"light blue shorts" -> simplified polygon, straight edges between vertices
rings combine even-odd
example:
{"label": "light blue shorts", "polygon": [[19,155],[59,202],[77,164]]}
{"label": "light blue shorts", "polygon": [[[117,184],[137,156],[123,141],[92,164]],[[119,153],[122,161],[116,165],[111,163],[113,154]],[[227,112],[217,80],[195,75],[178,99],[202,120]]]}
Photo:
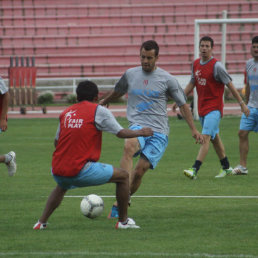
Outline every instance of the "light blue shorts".
{"label": "light blue shorts", "polygon": [[113,166],[111,165],[98,162],[87,162],[85,166],[83,168],[79,173],[79,174],[73,177],[67,177],[59,176],[52,174],[55,180],[60,187],[64,189],[71,189],[79,187],[85,187],[90,186],[101,185],[106,183],[109,182],[109,181],[113,174]]}
{"label": "light blue shorts", "polygon": [[243,113],[240,121],[240,130],[251,131],[258,132],[258,108],[249,107],[250,113],[248,117],[244,114]]}
{"label": "light blue shorts", "polygon": [[[168,136],[160,133],[154,132],[153,136],[145,137],[137,137],[138,140],[141,148],[139,152],[138,152],[134,155],[135,157],[142,154],[147,158],[151,165],[151,169],[155,168],[162,157],[168,145]],[[129,128],[132,130],[138,130],[142,128],[144,128],[138,125],[133,125]]]}
{"label": "light blue shorts", "polygon": [[214,111],[212,111],[206,115],[202,117],[200,117],[200,122],[202,126],[202,134],[205,135],[210,135],[212,140],[213,139],[214,139],[219,132],[219,126],[221,118],[221,114],[220,111],[216,110]]}

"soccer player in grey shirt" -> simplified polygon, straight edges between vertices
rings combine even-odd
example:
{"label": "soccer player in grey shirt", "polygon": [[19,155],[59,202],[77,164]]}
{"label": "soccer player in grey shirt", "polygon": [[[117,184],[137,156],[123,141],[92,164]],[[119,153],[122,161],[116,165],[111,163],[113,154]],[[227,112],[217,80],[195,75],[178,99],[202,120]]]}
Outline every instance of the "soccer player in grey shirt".
{"label": "soccer player in grey shirt", "polygon": [[240,122],[240,128],[238,133],[239,139],[239,144],[240,160],[239,164],[233,169],[232,174],[237,175],[248,175],[247,162],[247,157],[249,149],[249,143],[248,136],[251,131],[258,132],[258,36],[254,36],[252,40],[251,52],[252,58],[248,60],[246,64],[245,77],[246,88],[245,93],[245,100],[250,110],[250,114],[248,117],[243,113]]}
{"label": "soccer player in grey shirt", "polygon": [[[3,79],[0,76],[0,133],[1,133],[6,131],[8,126],[7,121],[7,116],[9,101],[9,95],[8,88],[5,83]],[[2,155],[0,155],[0,163],[5,163],[7,167],[9,176],[13,176],[16,172],[16,156],[15,152],[11,151],[9,153]]]}
{"label": "soccer player in grey shirt", "polygon": [[[168,140],[169,128],[167,112],[167,102],[169,98],[173,98],[179,107],[181,112],[189,126],[196,142],[203,143],[202,136],[197,130],[194,124],[190,110],[187,104],[185,95],[176,78],[161,68],[157,67],[156,63],[159,57],[159,46],[155,41],[150,40],[143,43],[140,49],[141,66],[133,68],[127,70],[118,82],[112,92],[99,103],[105,105],[114,99],[120,97],[128,92],[127,117],[130,124],[129,128],[135,130],[145,127],[149,127],[153,129],[154,135],[150,137],[140,137],[125,140],[124,152],[120,164],[121,167],[129,172],[130,178],[130,195],[134,194],[140,186],[142,178],[145,173],[149,168],[154,169],[159,161],[162,157],[168,144]],[[116,203],[114,203],[109,218],[118,217]],[[133,157],[137,155],[141,155],[134,169],[133,168]]]}

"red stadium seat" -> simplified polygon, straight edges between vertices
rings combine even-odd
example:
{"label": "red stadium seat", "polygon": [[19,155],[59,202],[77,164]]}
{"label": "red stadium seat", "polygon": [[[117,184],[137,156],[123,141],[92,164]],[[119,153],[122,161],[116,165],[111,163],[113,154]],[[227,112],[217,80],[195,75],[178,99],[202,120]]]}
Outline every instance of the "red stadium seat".
{"label": "red stadium seat", "polygon": [[[87,4],[82,0],[62,0],[58,1],[46,0],[29,0],[17,1],[1,0],[0,5],[2,14],[0,35],[1,39],[1,49],[0,70],[2,77],[7,77],[10,55],[24,55],[35,56],[38,69],[38,77],[48,77],[103,76],[120,76],[125,69],[139,64],[139,47],[142,42],[149,39],[155,39],[160,45],[160,52],[159,65],[174,74],[178,73],[189,74],[191,70],[191,64],[193,60],[194,44],[194,19],[221,18],[223,10],[227,10],[229,18],[257,18],[258,2],[245,0],[235,1],[226,0],[217,2],[207,1],[177,0],[173,1],[161,0],[113,0],[109,2],[102,0],[87,0]],[[229,72],[238,71],[244,63],[249,56],[250,40],[258,30],[258,24],[232,24],[227,26],[227,56]],[[221,24],[201,25],[200,35],[211,35],[215,41],[214,53],[220,58]]]}

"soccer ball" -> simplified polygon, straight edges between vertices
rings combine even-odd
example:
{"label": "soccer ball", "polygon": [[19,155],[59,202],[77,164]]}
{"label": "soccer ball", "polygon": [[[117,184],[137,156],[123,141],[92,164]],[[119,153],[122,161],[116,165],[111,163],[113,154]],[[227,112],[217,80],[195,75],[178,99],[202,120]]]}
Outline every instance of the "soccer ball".
{"label": "soccer ball", "polygon": [[97,217],[101,215],[104,209],[104,203],[101,197],[97,195],[93,194],[91,194],[89,195],[84,197],[81,202],[80,207],[82,214],[87,217],[92,219]]}

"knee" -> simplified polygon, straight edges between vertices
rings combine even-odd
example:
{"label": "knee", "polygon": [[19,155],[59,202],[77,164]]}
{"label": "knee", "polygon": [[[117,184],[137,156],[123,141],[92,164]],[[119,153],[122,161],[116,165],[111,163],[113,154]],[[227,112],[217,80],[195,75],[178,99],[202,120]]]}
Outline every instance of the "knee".
{"label": "knee", "polygon": [[239,130],[238,135],[240,139],[246,139],[248,135],[249,134],[245,131],[241,130]]}
{"label": "knee", "polygon": [[145,173],[147,171],[143,168],[139,168],[139,167],[135,169],[134,177],[137,179],[141,179]]}
{"label": "knee", "polygon": [[132,157],[133,157],[133,156],[137,151],[137,146],[136,142],[127,140],[125,143],[124,148],[124,155],[126,155]]}
{"label": "knee", "polygon": [[124,182],[129,181],[129,173],[125,170],[120,168],[119,171],[119,176],[121,180],[122,181],[126,181]]}

